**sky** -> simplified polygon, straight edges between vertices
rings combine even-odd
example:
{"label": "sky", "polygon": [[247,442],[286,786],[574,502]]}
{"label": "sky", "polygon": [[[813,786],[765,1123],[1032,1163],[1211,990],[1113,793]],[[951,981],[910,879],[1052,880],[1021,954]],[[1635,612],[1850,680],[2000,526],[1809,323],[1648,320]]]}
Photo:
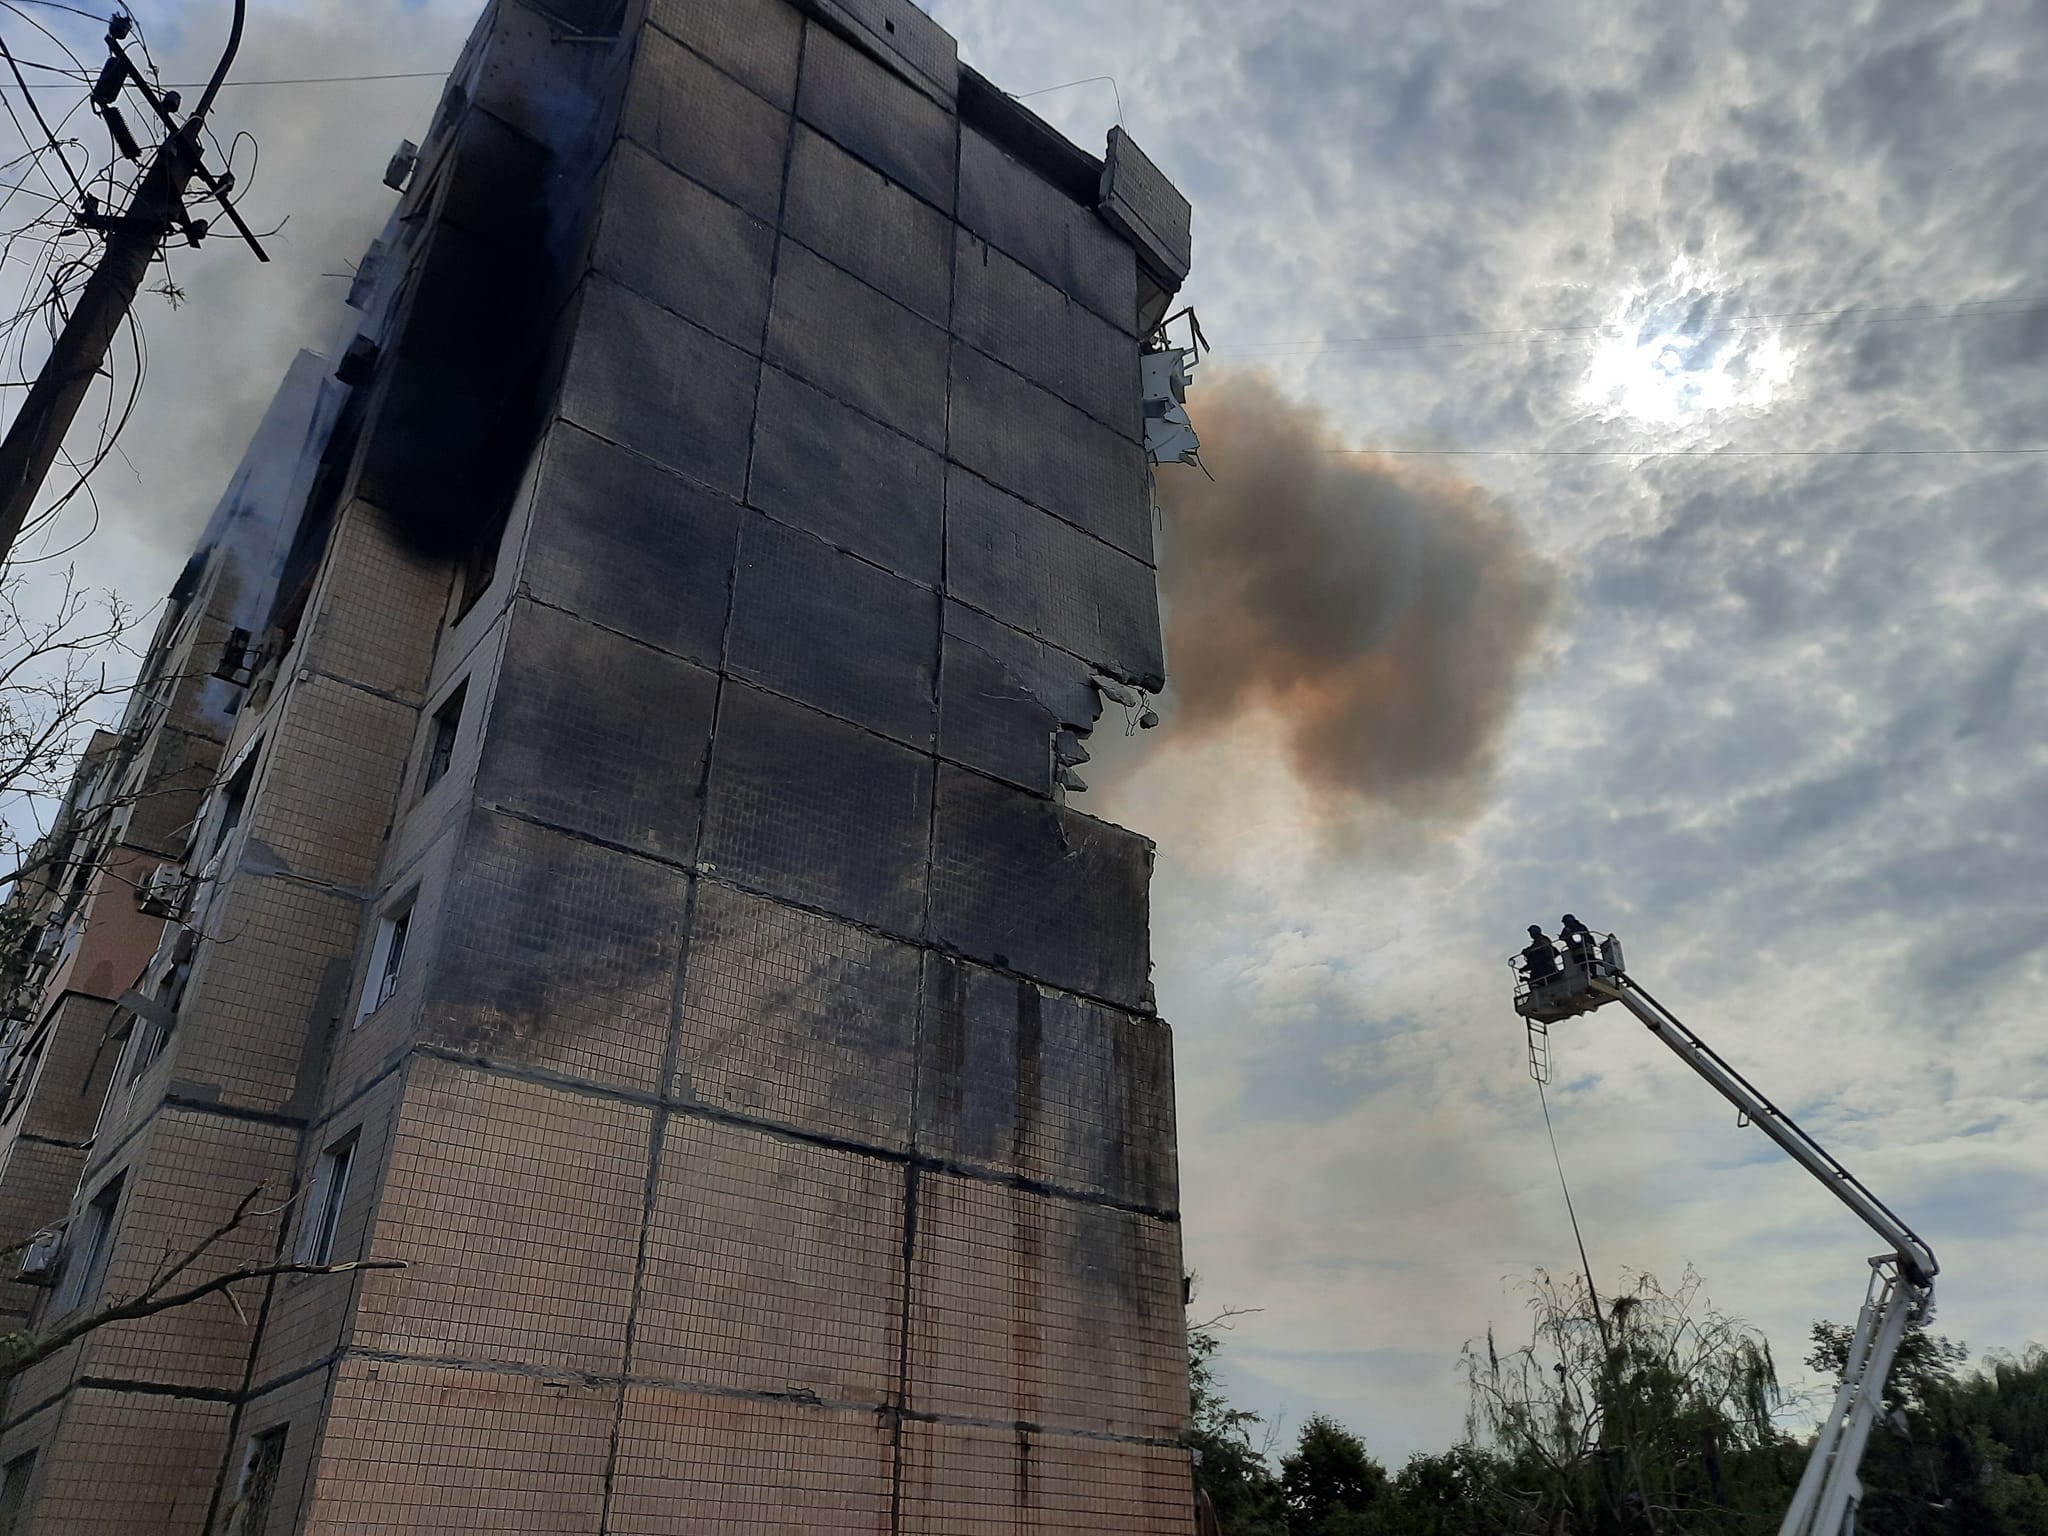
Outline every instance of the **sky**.
{"label": "sky", "polygon": [[[1276,400],[1299,418],[1314,517],[1274,504],[1276,525],[1329,538],[1316,575],[1335,614],[1347,579],[1483,671],[1488,692],[1469,729],[1438,736],[1424,703],[1344,695],[1346,758],[1312,761],[1287,679],[1248,662],[1220,709],[1198,679],[1163,700],[1164,726],[1131,742],[1101,731],[1089,807],[1155,838],[1155,986],[1176,1035],[1185,1243],[1203,1309],[1241,1308],[1223,1357],[1233,1395],[1288,1430],[1316,1410],[1344,1419],[1388,1462],[1462,1436],[1464,1341],[1525,1331],[1519,1283],[1577,1262],[1505,966],[1526,925],[1572,912],[1623,937],[1633,972],[1924,1233],[1943,1259],[1938,1329],[1980,1350],[2048,1340],[2048,1017],[2048,652],[2048,306],[2035,82],[2048,75],[2048,3],[1334,2],[1319,0],[932,0],[970,65],[1021,94],[1040,112],[1090,150],[1118,118],[1195,204],[1193,301],[1211,343],[1189,409],[1213,408],[1214,497],[1166,486],[1164,562],[1185,574],[1222,507],[1256,533],[1255,454],[1234,434],[1231,401]],[[99,481],[102,526],[76,557],[82,578],[150,599],[167,587],[294,349],[325,342],[351,263],[389,210],[383,159],[428,122],[434,80],[232,90],[217,121],[256,134],[263,156],[243,206],[263,228],[289,215],[267,268],[224,239],[175,263],[184,302],[145,301],[151,368],[137,419]],[[1597,1277],[1699,1268],[1713,1303],[1765,1329],[1793,1386],[1811,1321],[1854,1315],[1874,1239],[1650,1038],[1611,1009],[1555,1030],[1550,1110]],[[238,74],[246,80],[445,69],[475,12],[468,0],[258,0]],[[148,0],[142,17],[170,73],[200,70],[224,27],[221,7]],[[1431,662],[1353,625],[1345,664],[1402,676]],[[1345,769],[1397,757],[1420,736],[1445,743],[1441,782]],[[1408,581],[1473,550],[1491,585]],[[1397,491],[1420,508],[1347,536],[1343,509],[1381,519]],[[1191,613],[1205,588],[1168,590]]]}

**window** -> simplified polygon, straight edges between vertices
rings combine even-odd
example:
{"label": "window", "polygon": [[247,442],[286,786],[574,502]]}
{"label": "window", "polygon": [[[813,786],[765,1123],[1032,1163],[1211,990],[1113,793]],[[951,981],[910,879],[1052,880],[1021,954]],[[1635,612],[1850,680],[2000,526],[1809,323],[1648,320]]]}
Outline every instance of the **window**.
{"label": "window", "polygon": [[243,752],[244,762],[223,790],[223,804],[218,827],[209,850],[209,855],[217,854],[241,822],[249,793],[253,783],[257,753],[251,749]]}
{"label": "window", "polygon": [[427,753],[422,775],[421,793],[425,794],[447,773],[452,762],[466,696],[466,679],[454,691],[434,714],[429,733]]}
{"label": "window", "polygon": [[157,996],[145,1000],[156,1006],[144,1009],[140,999],[133,1005],[138,1012],[136,1043],[129,1079],[130,1084],[139,1079],[158,1058],[169,1041],[176,1024],[176,1016],[190,976],[190,961],[176,963],[156,989]]}
{"label": "window", "polygon": [[226,1536],[262,1536],[269,1522],[282,1465],[289,1425],[282,1425],[253,1436],[250,1441],[233,1503],[230,1507],[224,1529]]}
{"label": "window", "polygon": [[0,1479],[0,1536],[18,1536],[27,1529],[23,1519],[26,1510],[28,1490],[35,1468],[36,1452],[30,1451],[8,1462]]}
{"label": "window", "polygon": [[117,1175],[102,1188],[79,1218],[80,1230],[75,1233],[71,1252],[55,1302],[55,1313],[61,1314],[71,1310],[96,1293],[106,1267],[111,1234],[122,1188],[122,1176]]}
{"label": "window", "polygon": [[458,600],[453,622],[459,623],[475,606],[493,582],[509,518],[509,508],[486,523],[477,538],[464,550],[458,574]]}
{"label": "window", "polygon": [[417,891],[409,894],[380,921],[357,1022],[379,1009],[396,991],[401,973]]}
{"label": "window", "polygon": [[352,1131],[348,1136],[328,1147],[321,1155],[309,1188],[295,1258],[299,1264],[324,1265],[330,1262],[359,1134]]}

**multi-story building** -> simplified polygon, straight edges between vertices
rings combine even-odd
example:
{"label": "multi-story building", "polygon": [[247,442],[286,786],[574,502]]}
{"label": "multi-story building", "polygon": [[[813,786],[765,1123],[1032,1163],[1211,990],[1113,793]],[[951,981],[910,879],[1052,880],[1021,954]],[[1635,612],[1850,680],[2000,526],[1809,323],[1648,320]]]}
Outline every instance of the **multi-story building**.
{"label": "multi-story building", "polygon": [[96,1001],[107,1061],[61,1211],[0,1179],[0,1213],[61,1226],[30,1323],[45,1338],[114,1301],[242,1270],[270,1270],[180,1307],[95,1328],[14,1378],[0,1425],[0,1527],[43,1532],[1185,1532],[1192,1527],[1169,1040],[1148,983],[1149,844],[1068,804],[1101,701],[1161,687],[1144,355],[1187,268],[1188,206],[1120,131],[1098,161],[958,62],[953,40],[906,0],[499,0],[487,10],[352,297],[359,319],[328,367],[302,360],[202,546],[152,657],[162,699],[207,745],[204,800],[143,849],[156,917]]}

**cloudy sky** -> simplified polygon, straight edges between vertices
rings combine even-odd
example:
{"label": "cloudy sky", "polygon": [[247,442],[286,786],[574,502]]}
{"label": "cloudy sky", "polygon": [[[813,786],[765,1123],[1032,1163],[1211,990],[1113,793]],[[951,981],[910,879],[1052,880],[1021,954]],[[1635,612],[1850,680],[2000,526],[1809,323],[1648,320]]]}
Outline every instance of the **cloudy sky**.
{"label": "cloudy sky", "polygon": [[[1291,1424],[1317,1408],[1340,1415],[1390,1461],[1460,1435],[1459,1346],[1492,1323],[1520,1329],[1513,1277],[1575,1257],[1504,968],[1525,924],[1571,910],[1622,933],[1641,978],[1917,1224],[1943,1257],[1941,1329],[1982,1349],[2048,1338],[2048,1020],[2048,657],[2040,638],[2048,591],[2048,302],[2036,89],[2048,71],[2048,5],[2033,1],[1398,4],[1290,0],[933,0],[970,64],[1020,93],[1103,75],[1031,103],[1091,149],[1117,117],[1193,198],[1208,399],[1266,398],[1250,369],[1322,416],[1300,449],[1332,550],[1318,570],[1427,629],[1495,638],[1484,718],[1449,739],[1444,795],[1374,774],[1316,778],[1285,688],[1244,686],[1222,712],[1191,704],[1106,767],[1093,807],[1157,838],[1157,993],[1177,1029],[1187,1250],[1208,1304],[1247,1307],[1226,1357],[1238,1396]],[[224,241],[178,263],[183,307],[150,301],[150,385],[125,450],[103,477],[104,527],[80,557],[88,578],[152,597],[166,586],[293,349],[323,340],[347,268],[389,207],[375,179],[395,140],[425,127],[433,80],[237,90],[217,117],[261,139],[251,216],[289,219],[268,269]],[[1609,1012],[1558,1030],[1552,1111],[1597,1271],[1701,1269],[1714,1302],[1763,1326],[1790,1363],[1814,1317],[1853,1314],[1873,1240],[1644,1034]],[[255,7],[244,78],[445,69],[475,8],[466,0],[308,0]],[[1486,534],[1494,584],[1449,594],[1386,573],[1444,568],[1439,525],[1386,509],[1404,485],[1457,508],[1459,549]],[[198,71],[221,10],[152,0],[142,12],[171,71]],[[1362,763],[1436,728],[1404,705],[1342,722]],[[1211,464],[1225,489],[1255,461],[1222,431]],[[1358,505],[1372,536],[1342,536],[1347,495]]]}

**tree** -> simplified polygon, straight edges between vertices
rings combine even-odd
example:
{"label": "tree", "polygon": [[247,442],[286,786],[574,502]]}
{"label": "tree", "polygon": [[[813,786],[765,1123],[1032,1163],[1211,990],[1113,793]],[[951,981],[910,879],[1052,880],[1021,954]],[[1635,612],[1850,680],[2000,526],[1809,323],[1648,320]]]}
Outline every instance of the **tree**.
{"label": "tree", "polygon": [[133,615],[117,597],[80,588],[69,571],[39,612],[28,591],[28,579],[16,569],[0,573],[0,886],[11,886],[31,875],[45,873],[60,856],[54,848],[39,848],[41,809],[62,800],[70,788],[82,741],[104,702],[127,692],[129,679],[108,667],[132,626]]}
{"label": "tree", "polygon": [[1520,1509],[1519,1524],[1502,1527],[1580,1536],[1747,1530],[1758,1516],[1781,1511],[1797,1473],[1797,1451],[1774,1424],[1780,1394],[1768,1343],[1749,1326],[1707,1305],[1699,1276],[1689,1269],[1677,1289],[1666,1291],[1649,1275],[1631,1276],[1603,1312],[1583,1282],[1561,1283],[1539,1270],[1528,1288],[1534,1327],[1530,1343],[1502,1354],[1490,1330],[1483,1351],[1468,1343],[1463,1359],[1471,1397],[1469,1438],[1492,1448],[1509,1467],[1508,1496]]}
{"label": "tree", "polygon": [[[147,1284],[133,1296],[108,1298],[50,1332],[16,1331],[0,1333],[0,1393],[16,1376],[112,1323],[142,1319],[186,1307],[220,1293],[240,1311],[232,1287],[281,1275],[335,1275],[361,1271],[406,1269],[404,1260],[378,1259],[316,1264],[285,1259],[231,1266],[204,1277],[207,1259],[221,1243],[253,1221],[282,1216],[299,1195],[264,1210],[256,1207],[264,1189],[257,1185],[242,1198],[228,1219],[183,1254],[166,1254]],[[14,1258],[27,1245],[21,1244],[0,1252],[0,1263]]]}
{"label": "tree", "polygon": [[[1924,1322],[1916,1319],[1907,1323],[1884,1388],[1883,1402],[1886,1415],[1923,1411],[1953,1380],[1957,1371],[1969,1358],[1965,1346],[1927,1332]],[[1846,1367],[1855,1327],[1823,1319],[1812,1324],[1810,1350],[1805,1362],[1809,1368],[1839,1381]]]}
{"label": "tree", "polygon": [[1502,1490],[1512,1487],[1511,1467],[1497,1457],[1466,1444],[1440,1454],[1415,1453],[1393,1479],[1389,1497],[1381,1501],[1379,1529],[1389,1536],[1486,1536],[1517,1529],[1518,1502]]}
{"label": "tree", "polygon": [[1253,1441],[1253,1434],[1264,1422],[1259,1414],[1230,1406],[1218,1379],[1215,1360],[1222,1344],[1218,1335],[1239,1312],[1226,1311],[1201,1323],[1191,1324],[1187,1332],[1190,1388],[1190,1427],[1183,1438],[1193,1453],[1195,1486],[1208,1496],[1226,1536],[1283,1536],[1287,1529],[1280,1487],[1265,1457],[1265,1445]]}
{"label": "tree", "polygon": [[1315,1414],[1302,1425],[1296,1449],[1282,1460],[1280,1480],[1288,1536],[1361,1536],[1367,1529],[1366,1519],[1386,1493],[1389,1479],[1383,1467],[1370,1457],[1362,1440],[1329,1417]]}
{"label": "tree", "polygon": [[[2020,1357],[1994,1356],[1975,1372],[1963,1372],[1967,1350],[1914,1324],[1907,1328],[1885,1394],[1886,1417],[1870,1440],[1860,1472],[1865,1492],[1858,1525],[1877,1536],[2048,1536],[2048,1353],[2035,1346]],[[1814,1324],[1808,1365],[1839,1377],[1846,1358],[1850,1329],[1824,1320]]]}

